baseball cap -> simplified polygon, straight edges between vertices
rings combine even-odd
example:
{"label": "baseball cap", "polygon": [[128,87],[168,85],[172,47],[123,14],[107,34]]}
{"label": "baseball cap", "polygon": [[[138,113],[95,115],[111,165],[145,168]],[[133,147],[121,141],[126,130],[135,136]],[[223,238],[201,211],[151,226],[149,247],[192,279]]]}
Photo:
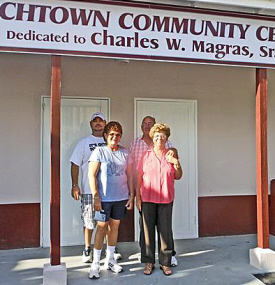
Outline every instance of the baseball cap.
{"label": "baseball cap", "polygon": [[96,112],[92,115],[91,120],[91,121],[95,119],[97,117],[101,118],[102,120],[106,120],[104,116],[101,112]]}

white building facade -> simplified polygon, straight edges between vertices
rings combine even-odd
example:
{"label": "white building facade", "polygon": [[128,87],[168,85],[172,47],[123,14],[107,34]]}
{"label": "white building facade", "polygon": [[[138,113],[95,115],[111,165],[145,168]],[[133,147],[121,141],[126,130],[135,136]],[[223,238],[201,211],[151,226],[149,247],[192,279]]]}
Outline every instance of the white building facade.
{"label": "white building facade", "polygon": [[[82,243],[82,227],[79,212],[79,205],[70,196],[70,164],[68,159],[78,139],[89,134],[89,119],[93,111],[101,110],[109,120],[119,121],[123,127],[122,143],[127,147],[134,138],[140,134],[140,125],[143,115],[154,115],[159,122],[167,122],[171,127],[171,140],[179,150],[186,176],[177,184],[174,214],[174,232],[176,238],[195,238],[201,236],[248,234],[257,232],[255,110],[256,68],[267,69],[268,79],[268,182],[275,178],[275,129],[272,123],[275,118],[275,79],[275,4],[268,1],[79,1],[23,1],[9,2],[0,0],[0,99],[0,128],[1,132],[0,149],[1,162],[0,221],[3,229],[0,234],[1,248],[49,246],[50,129],[51,55],[61,56],[62,81],[61,157],[61,243],[65,245]],[[120,229],[120,241],[134,241],[139,234],[134,212],[129,214]]]}

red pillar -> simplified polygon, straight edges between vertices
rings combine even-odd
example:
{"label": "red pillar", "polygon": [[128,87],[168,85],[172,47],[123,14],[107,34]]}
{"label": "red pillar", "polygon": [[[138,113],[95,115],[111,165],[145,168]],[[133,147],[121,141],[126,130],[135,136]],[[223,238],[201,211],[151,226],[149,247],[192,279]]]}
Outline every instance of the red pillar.
{"label": "red pillar", "polygon": [[51,187],[50,210],[50,223],[51,257],[51,265],[60,265],[60,113],[61,91],[61,57],[53,55],[52,58],[51,85],[51,98],[50,115],[51,121],[50,125],[51,129]]}
{"label": "red pillar", "polygon": [[258,247],[263,248],[269,248],[269,227],[268,204],[268,169],[267,146],[267,69],[257,68],[256,73],[256,144],[257,166],[257,223],[258,243]]}
{"label": "red pillar", "polygon": [[269,214],[270,224],[270,233],[271,235],[275,235],[275,179],[272,179],[270,185],[270,210]]}

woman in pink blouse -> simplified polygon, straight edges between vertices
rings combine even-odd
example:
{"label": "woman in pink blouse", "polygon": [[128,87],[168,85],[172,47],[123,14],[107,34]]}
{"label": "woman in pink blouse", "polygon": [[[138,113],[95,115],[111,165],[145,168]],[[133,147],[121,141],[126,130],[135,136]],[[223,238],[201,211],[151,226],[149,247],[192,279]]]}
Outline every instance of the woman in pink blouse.
{"label": "woman in pink blouse", "polygon": [[138,166],[138,179],[136,195],[136,204],[139,211],[142,211],[142,215],[144,228],[146,249],[141,251],[141,262],[145,263],[144,274],[150,275],[154,269],[155,257],[155,227],[159,231],[160,237],[159,259],[160,267],[165,275],[173,274],[170,268],[171,264],[173,238],[172,237],[172,209],[174,197],[174,180],[180,179],[182,175],[182,170],[177,155],[174,151],[170,151],[165,148],[165,144],[170,134],[170,128],[165,124],[155,124],[151,129],[149,134],[153,141],[154,148],[145,152]]}

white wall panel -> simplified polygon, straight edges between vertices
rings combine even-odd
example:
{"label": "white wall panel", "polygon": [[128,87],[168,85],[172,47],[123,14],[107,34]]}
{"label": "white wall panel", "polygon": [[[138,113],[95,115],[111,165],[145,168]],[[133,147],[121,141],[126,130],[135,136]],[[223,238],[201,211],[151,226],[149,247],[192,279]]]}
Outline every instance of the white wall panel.
{"label": "white wall panel", "polygon": [[[255,121],[254,109],[255,85],[255,69],[247,68],[219,67],[215,66],[138,61],[131,61],[127,63],[120,61],[104,59],[69,57],[62,57],[62,96],[99,97],[110,98],[110,119],[121,121],[124,132],[122,139],[123,145],[128,146],[134,136],[134,99],[143,97],[156,98],[187,99],[198,101],[198,196],[243,195],[252,195],[256,194],[255,141],[254,135]],[[0,203],[13,203],[40,202],[40,112],[41,96],[50,94],[50,57],[45,56],[1,53],[0,58],[0,129],[1,133],[0,148]],[[269,172],[275,176],[274,151],[275,132],[272,125],[274,121],[275,100],[273,95],[275,88],[275,73],[272,69],[269,74],[269,144],[270,167]]]}

